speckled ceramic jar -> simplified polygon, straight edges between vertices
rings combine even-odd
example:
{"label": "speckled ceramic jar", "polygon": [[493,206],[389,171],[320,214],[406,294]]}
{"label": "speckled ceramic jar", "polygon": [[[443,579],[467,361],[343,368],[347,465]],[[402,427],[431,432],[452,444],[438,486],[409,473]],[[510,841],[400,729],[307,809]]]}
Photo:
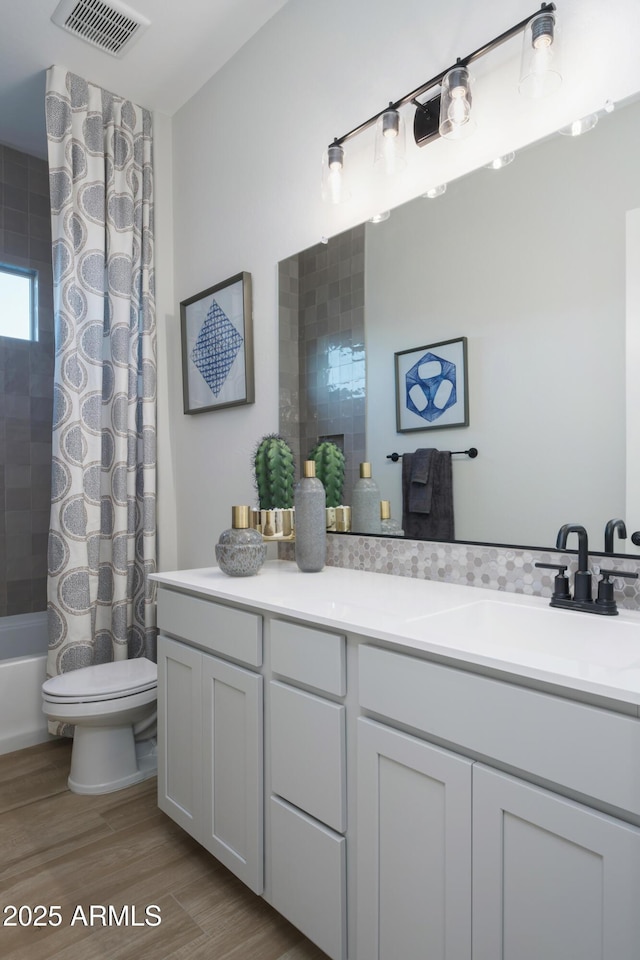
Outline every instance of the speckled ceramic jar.
{"label": "speckled ceramic jar", "polygon": [[215,552],[220,569],[227,575],[241,577],[256,575],[266,559],[266,546],[260,533],[256,530],[249,527],[250,508],[246,506],[233,506],[232,511],[232,527],[221,534]]}
{"label": "speckled ceramic jar", "polygon": [[302,572],[320,572],[325,565],[326,549],[326,494],[323,484],[315,475],[315,460],[304,461],[303,476],[296,484],[294,490],[295,520],[295,557],[297,565]]}

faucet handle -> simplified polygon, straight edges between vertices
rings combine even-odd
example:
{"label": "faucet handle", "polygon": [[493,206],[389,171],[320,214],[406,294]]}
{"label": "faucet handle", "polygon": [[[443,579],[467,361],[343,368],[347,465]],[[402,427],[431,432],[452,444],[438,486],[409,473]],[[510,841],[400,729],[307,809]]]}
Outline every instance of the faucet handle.
{"label": "faucet handle", "polygon": [[535,567],[547,569],[556,569],[558,572],[554,579],[554,589],[552,599],[570,598],[569,582],[566,575],[567,565],[550,563],[536,562]]}
{"label": "faucet handle", "polygon": [[638,579],[639,573],[635,572],[616,570],[609,570],[601,568],[599,572],[602,579],[598,582],[598,592],[596,602],[598,606],[606,608],[606,612],[613,614],[617,614],[617,605],[614,596],[614,584],[610,581],[609,577],[621,577],[627,579]]}
{"label": "faucet handle", "polygon": [[639,574],[636,572],[617,570],[607,570],[600,567],[599,573],[607,583],[609,577],[620,577],[628,579],[638,579]]}

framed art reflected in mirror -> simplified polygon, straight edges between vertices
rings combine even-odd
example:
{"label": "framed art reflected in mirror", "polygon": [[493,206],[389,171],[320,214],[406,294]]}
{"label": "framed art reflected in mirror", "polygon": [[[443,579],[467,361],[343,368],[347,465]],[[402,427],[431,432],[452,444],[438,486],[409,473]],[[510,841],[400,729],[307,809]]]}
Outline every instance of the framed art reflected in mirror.
{"label": "framed art reflected in mirror", "polygon": [[467,341],[466,336],[421,347],[395,352],[396,410],[397,432],[404,433],[469,425],[467,359]]}

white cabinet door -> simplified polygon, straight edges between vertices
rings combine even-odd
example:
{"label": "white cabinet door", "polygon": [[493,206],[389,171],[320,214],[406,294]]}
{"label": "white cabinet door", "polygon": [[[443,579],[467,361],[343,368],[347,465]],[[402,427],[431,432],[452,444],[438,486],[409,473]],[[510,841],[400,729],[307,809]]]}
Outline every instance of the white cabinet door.
{"label": "white cabinet door", "polygon": [[158,641],[158,806],[186,831],[198,839],[202,817],[202,710],[200,673],[202,654],[190,647],[160,635]]}
{"label": "white cabinet door", "polygon": [[271,751],[271,785],[272,791],[338,832],[346,832],[346,820],[345,707],[287,685],[272,681],[270,685]]}
{"label": "white cabinet door", "polygon": [[202,655],[203,751],[203,818],[200,842],[256,893],[262,893],[263,886],[263,700],[261,676],[208,655]]}
{"label": "white cabinet door", "polygon": [[473,818],[473,960],[574,960],[637,960],[640,955],[640,830],[560,796],[477,764],[473,774],[474,813]]}
{"label": "white cabinet door", "polygon": [[471,761],[369,720],[358,719],[357,959],[365,960],[471,960]]}
{"label": "white cabinet door", "polygon": [[271,860],[270,864],[272,905],[333,960],[346,960],[346,839],[289,804],[275,797],[270,798]]}

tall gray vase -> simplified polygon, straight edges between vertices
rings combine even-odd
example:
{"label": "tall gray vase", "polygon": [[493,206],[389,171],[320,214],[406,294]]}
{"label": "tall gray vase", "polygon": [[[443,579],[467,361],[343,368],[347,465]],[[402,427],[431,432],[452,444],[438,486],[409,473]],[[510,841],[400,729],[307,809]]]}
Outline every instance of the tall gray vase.
{"label": "tall gray vase", "polygon": [[381,534],[380,496],[380,492],[377,484],[371,475],[371,464],[363,461],[360,465],[360,478],[354,485],[352,496],[352,506],[351,529],[353,533]]}
{"label": "tall gray vase", "polygon": [[296,484],[294,490],[295,522],[295,556],[298,567],[303,572],[320,572],[324,567],[326,555],[326,496],[324,486],[315,475],[315,461],[304,461],[303,476]]}

